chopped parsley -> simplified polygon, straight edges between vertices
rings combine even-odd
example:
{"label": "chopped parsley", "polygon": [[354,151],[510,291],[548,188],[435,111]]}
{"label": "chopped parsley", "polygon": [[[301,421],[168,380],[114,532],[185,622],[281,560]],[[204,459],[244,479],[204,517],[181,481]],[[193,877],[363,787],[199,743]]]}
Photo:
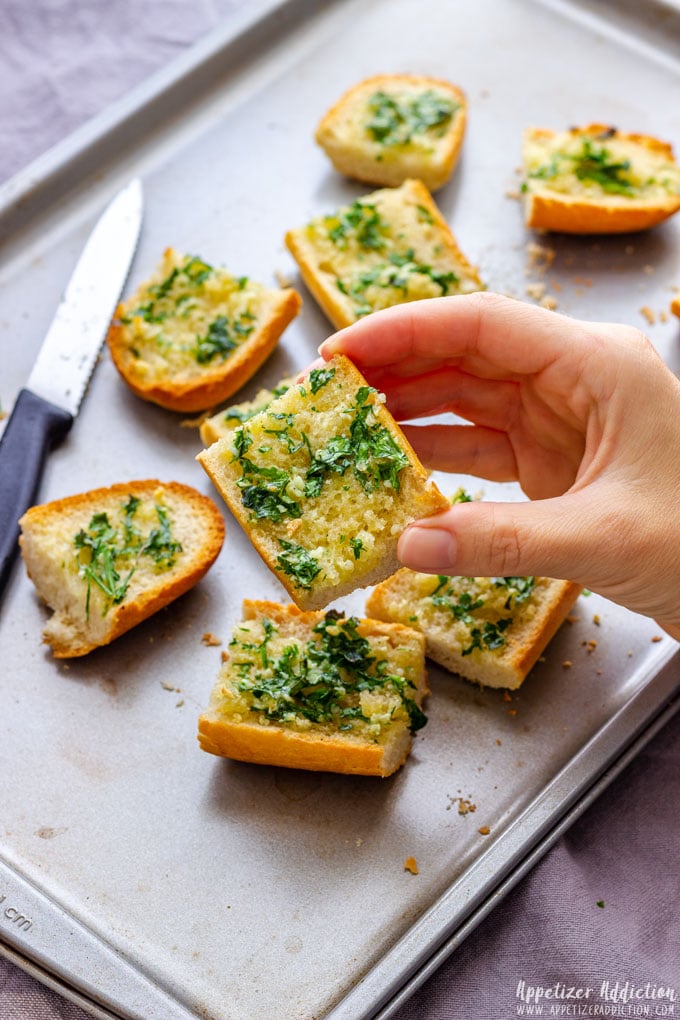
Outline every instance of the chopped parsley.
{"label": "chopped parsley", "polygon": [[461,650],[464,656],[471,654],[474,649],[485,650],[483,649],[495,650],[503,646],[505,642],[504,632],[512,623],[512,618],[502,618],[495,622],[489,621],[485,621],[482,627],[475,627],[471,629],[470,634],[472,640],[469,646]]}
{"label": "chopped parsley", "polygon": [[198,363],[203,364],[207,363],[217,356],[224,358],[237,348],[240,342],[251,334],[255,328],[253,322],[255,317],[250,312],[244,312],[230,323],[228,317],[223,315],[219,316],[209,325],[207,335],[203,337],[198,337],[194,354]]}
{"label": "chopped parsley", "polygon": [[343,475],[350,467],[366,493],[371,493],[386,485],[398,492],[400,487],[399,472],[409,464],[408,458],[387,428],[374,421],[373,405],[369,400],[370,394],[376,391],[366,385],[357,391],[355,404],[351,409],[353,416],[348,435],[333,436],[326,445],[313,454],[305,478],[305,496],[315,497],[320,494],[325,478],[332,473]]}
{"label": "chopped parsley", "polygon": [[277,559],[276,567],[291,577],[299,587],[308,591],[311,587],[312,583],[321,571],[321,567],[317,559],[313,556],[302,546],[290,541],[278,539],[282,550]]}
{"label": "chopped parsley", "polygon": [[447,129],[458,106],[454,101],[429,88],[419,96],[409,99],[400,100],[380,90],[372,95],[368,102],[370,117],[366,125],[366,130],[373,140],[385,146],[404,146],[410,144],[415,137],[429,134],[439,138]]}
{"label": "chopped parsley", "polygon": [[352,730],[357,722],[370,723],[371,719],[362,714],[361,692],[381,690],[390,695],[397,694],[408,717],[410,730],[414,731],[425,724],[427,718],[410,695],[415,686],[402,675],[389,673],[386,660],[379,660],[372,654],[369,641],[358,632],[359,622],[355,617],[346,618],[332,609],[313,629],[314,637],[305,643],[288,643],[278,656],[273,656],[267,647],[274,625],[259,645],[235,639],[231,644],[250,654],[241,662],[234,653],[233,662],[239,672],[238,690],[253,697],[250,709],[274,721],[293,722],[298,716],[317,724],[332,724],[342,731]]}
{"label": "chopped parsley", "polygon": [[89,617],[92,584],[96,585],[106,597],[103,615],[107,613],[112,604],[118,604],[124,600],[131,579],[142,556],[146,556],[153,560],[158,571],[164,571],[173,566],[182,547],[180,543],[173,539],[171,525],[166,509],[156,502],[155,508],[158,524],[144,537],[134,521],[141,500],[131,494],[126,503],[122,504],[123,516],[122,526],[112,525],[106,512],[94,513],[86,530],[82,529],[73,537],[79,575],[87,580],[86,603],[86,615]]}
{"label": "chopped parsley", "polygon": [[366,250],[379,251],[384,247],[384,236],[388,230],[388,226],[381,218],[375,205],[357,199],[352,205],[334,215],[325,217],[323,221],[328,237],[336,247],[345,250],[350,240],[355,240],[359,247]]}
{"label": "chopped parsley", "polygon": [[318,368],[312,370],[309,375],[310,389],[313,396],[323,387],[329,383],[335,374],[335,368]]}
{"label": "chopped parsley", "polygon": [[549,160],[527,175],[530,179],[551,180],[566,171],[572,172],[579,181],[596,185],[607,194],[616,194],[630,197],[635,194],[636,186],[630,178],[631,164],[629,159],[617,160],[604,145],[598,145],[595,140],[585,137],[581,141],[581,148],[575,153],[558,152],[553,154]]}
{"label": "chopped parsley", "polygon": [[458,277],[453,271],[439,272],[431,266],[417,261],[413,249],[409,248],[404,253],[394,252],[389,255],[388,260],[360,273],[348,284],[337,278],[336,284],[341,292],[352,298],[355,303],[355,314],[360,317],[369,313],[374,309],[365,292],[371,287],[392,288],[400,291],[403,298],[407,298],[410,282],[414,276],[426,277],[440,289],[441,295],[446,295],[458,282]]}
{"label": "chopped parsley", "polygon": [[[475,648],[493,650],[500,648],[505,644],[505,632],[513,621],[512,617],[503,617],[494,621],[480,619],[478,611],[484,608],[486,601],[482,596],[474,598],[469,591],[461,590],[460,582],[465,578],[439,575],[436,584],[429,597],[435,606],[449,611],[455,620],[460,621],[469,628],[471,643],[461,651],[463,655],[469,655]],[[535,578],[531,577],[497,577],[490,579],[495,588],[503,588],[508,592],[503,608],[509,610],[528,599],[534,590]]]}
{"label": "chopped parsley", "polygon": [[357,537],[349,538],[349,543],[354,555],[355,560],[358,560],[360,557],[364,547],[361,539]]}

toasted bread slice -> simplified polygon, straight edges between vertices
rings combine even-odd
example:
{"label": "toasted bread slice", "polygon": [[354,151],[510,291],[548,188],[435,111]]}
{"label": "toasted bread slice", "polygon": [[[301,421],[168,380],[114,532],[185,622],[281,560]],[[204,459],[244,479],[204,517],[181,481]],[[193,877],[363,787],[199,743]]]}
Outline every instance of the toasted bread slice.
{"label": "toasted bread slice", "polygon": [[230,406],[202,421],[199,427],[201,439],[206,447],[226,436],[232,436],[235,429],[258,413],[266,409],[272,401],[287,391],[293,383],[293,378],[284,378],[272,390],[260,389],[253,399]]}
{"label": "toasted bread slice", "polygon": [[184,484],[145,480],[113,485],[30,508],[20,520],[20,544],[27,571],[43,601],[54,611],[43,632],[56,658],[78,657],[110,642],[193,587],[201,579],[219,554],[224,538],[224,522],[215,502]]}
{"label": "toasted bread slice", "polygon": [[419,179],[432,191],[442,187],[452,174],[458,158],[465,130],[467,111],[466,97],[461,89],[447,81],[420,75],[396,74],[370,77],[350,88],[323,117],[316,130],[315,139],[329,157],[336,170],[347,176],[369,184],[398,186],[411,177]]}
{"label": "toasted bread slice", "polygon": [[181,255],[169,247],[155,276],[140,286],[134,295],[118,307],[107,337],[112,358],[123,379],[138,396],[172,410],[185,412],[205,410],[227,399],[250,379],[274,349],[284,329],[299,312],[301,300],[295,290],[268,288],[245,277],[237,278],[195,256]]}
{"label": "toasted bread slice", "polygon": [[680,210],[680,167],[674,160],[671,146],[650,136],[623,133],[600,123],[561,132],[532,128],[525,133],[523,148],[524,180],[522,185],[526,225],[535,228],[578,234],[618,233],[644,230],[656,225]]}
{"label": "toasted bread slice", "polygon": [[406,627],[328,613],[302,612],[294,606],[246,599],[243,606],[243,621],[234,628],[229,656],[221,670],[207,711],[199,718],[199,743],[205,751],[242,761],[312,770],[388,777],[404,763],[411,747],[411,733],[427,721],[420,707],[428,691],[422,635]]}
{"label": "toasted bread slice", "polygon": [[315,219],[305,226],[288,232],[285,242],[298,263],[304,282],[336,328],[342,328],[371,312],[400,303],[450,294],[468,293],[484,288],[476,270],[464,256],[425,186],[419,180],[407,180],[401,187],[382,189],[366,196],[332,214]]}
{"label": "toasted bread slice", "polygon": [[274,571],[297,605],[304,609],[321,609],[340,596],[389,576],[398,566],[396,551],[399,535],[410,521],[447,508],[449,503],[432,482],[376,392],[346,357],[337,355],[324,368],[313,370],[304,382],[291,388],[235,431],[233,438],[223,438],[197,456],[264,561]]}
{"label": "toasted bread slice", "polygon": [[377,619],[403,623],[422,631],[426,640],[426,654],[445,668],[483,686],[512,689],[518,688],[568,614],[582,589],[574,583],[540,577],[518,578],[446,577],[420,573],[403,568],[374,589],[367,601],[367,612]]}

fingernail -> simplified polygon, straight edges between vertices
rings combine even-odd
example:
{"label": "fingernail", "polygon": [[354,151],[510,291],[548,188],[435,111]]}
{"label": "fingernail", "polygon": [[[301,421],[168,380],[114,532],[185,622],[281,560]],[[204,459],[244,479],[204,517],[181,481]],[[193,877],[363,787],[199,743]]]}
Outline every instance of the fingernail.
{"label": "fingernail", "polygon": [[330,358],[335,354],[338,348],[339,344],[335,337],[332,336],[321,343],[318,348],[318,354],[325,358]]}
{"label": "fingernail", "polygon": [[406,530],[399,540],[398,555],[401,562],[413,570],[429,572],[440,572],[445,573],[454,567],[456,554],[456,542],[450,532],[439,528],[411,527]]}

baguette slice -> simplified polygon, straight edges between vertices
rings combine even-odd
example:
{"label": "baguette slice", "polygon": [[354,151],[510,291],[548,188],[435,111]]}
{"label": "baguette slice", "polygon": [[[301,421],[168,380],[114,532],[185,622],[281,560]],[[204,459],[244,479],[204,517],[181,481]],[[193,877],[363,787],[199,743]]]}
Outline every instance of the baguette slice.
{"label": "baguette slice", "polygon": [[198,739],[203,750],[242,761],[320,771],[382,776],[389,776],[404,763],[411,747],[411,733],[427,721],[419,706],[428,692],[422,635],[406,627],[369,620],[346,619],[339,613],[302,612],[294,606],[246,599],[243,605],[243,621],[234,628],[229,657],[222,667],[207,710],[200,718]]}
{"label": "baguette slice", "polygon": [[138,396],[168,409],[185,412],[208,409],[227,399],[252,377],[274,349],[283,331],[300,310],[301,300],[295,290],[268,288],[245,277],[237,278],[195,256],[184,256],[169,247],[155,275],[139,287],[135,294],[117,308],[107,339],[113,361],[124,380]]}
{"label": "baguette slice", "polygon": [[258,413],[266,409],[272,401],[287,391],[293,383],[293,378],[284,378],[272,390],[260,389],[253,399],[233,405],[205,419],[199,426],[200,435],[204,445],[208,446],[220,439],[227,436],[231,437],[236,429]]}
{"label": "baguette slice", "polygon": [[401,187],[381,189],[285,235],[286,244],[297,262],[304,282],[336,329],[344,328],[370,312],[404,302],[450,294],[470,293],[484,288],[476,269],[466,259],[426,187],[418,180],[407,180]]}
{"label": "baguette slice", "polygon": [[498,688],[517,689],[566,617],[582,589],[572,582],[539,577],[525,578],[439,577],[402,568],[395,575],[376,587],[367,600],[367,612],[377,619],[404,623],[421,631],[425,635],[427,655],[445,668],[483,686]]}
{"label": "baguette slice", "polygon": [[419,178],[431,191],[442,187],[452,174],[458,158],[466,125],[467,105],[464,93],[456,86],[446,81],[419,75],[397,74],[376,76],[363,80],[348,90],[326,113],[317,127],[315,139],[327,154],[336,170],[347,176],[369,184],[398,186],[410,178]]}
{"label": "baguette slice", "polygon": [[30,508],[20,520],[20,544],[27,571],[42,600],[54,611],[43,632],[56,658],[78,657],[110,642],[193,587],[201,579],[219,554],[224,538],[224,520],[213,501],[184,484],[145,480],[113,485]]}
{"label": "baguette slice", "polygon": [[431,482],[408,442],[375,391],[346,357],[337,356],[321,369],[313,370],[302,385],[295,385],[233,433],[200,453],[197,457],[266,564],[275,572],[295,603],[302,609],[319,609],[343,595],[389,576],[398,566],[396,551],[399,535],[410,521],[448,508],[448,501]]}
{"label": "baguette slice", "polygon": [[532,128],[525,133],[523,147],[524,181],[522,185],[526,226],[534,228],[580,234],[640,231],[657,225],[680,209],[680,167],[674,160],[671,146],[650,136],[623,133],[600,123],[561,132]]}

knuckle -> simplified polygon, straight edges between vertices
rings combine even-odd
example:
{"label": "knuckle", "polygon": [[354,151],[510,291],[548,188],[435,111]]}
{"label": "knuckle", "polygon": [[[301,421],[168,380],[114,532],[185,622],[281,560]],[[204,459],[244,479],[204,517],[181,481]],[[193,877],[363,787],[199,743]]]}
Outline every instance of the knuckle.
{"label": "knuckle", "polygon": [[492,562],[497,564],[498,576],[518,576],[521,559],[521,545],[519,532],[512,518],[505,515],[501,518],[496,508],[490,503],[489,536],[489,544]]}

